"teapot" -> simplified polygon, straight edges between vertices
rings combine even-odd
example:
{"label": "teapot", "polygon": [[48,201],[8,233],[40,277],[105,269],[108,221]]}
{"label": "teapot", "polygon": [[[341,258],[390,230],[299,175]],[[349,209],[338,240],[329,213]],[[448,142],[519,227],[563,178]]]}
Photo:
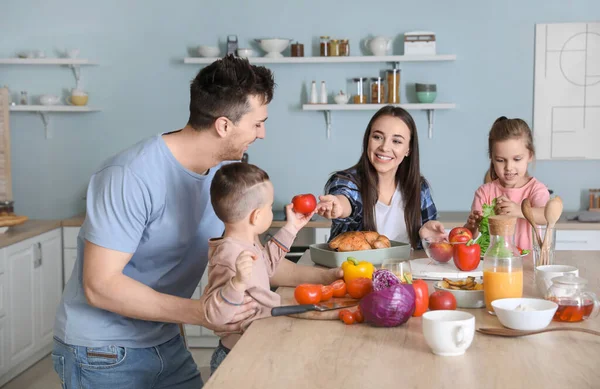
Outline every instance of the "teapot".
{"label": "teapot", "polygon": [[366,39],[364,42],[364,46],[369,50],[376,56],[385,56],[390,49],[391,48],[392,38],[381,36],[377,36],[370,39]]}
{"label": "teapot", "polygon": [[586,280],[571,273],[558,277],[552,278],[552,284],[546,293],[545,298],[558,304],[557,310],[554,316],[554,321],[571,322],[578,322],[598,315],[600,308],[600,301],[595,294],[585,290]]}

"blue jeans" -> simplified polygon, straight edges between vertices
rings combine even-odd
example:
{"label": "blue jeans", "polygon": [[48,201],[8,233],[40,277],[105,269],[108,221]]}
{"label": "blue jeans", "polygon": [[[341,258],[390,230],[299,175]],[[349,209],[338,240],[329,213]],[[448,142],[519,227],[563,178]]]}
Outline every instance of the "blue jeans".
{"label": "blue jeans", "polygon": [[218,346],[216,349],[215,349],[211,357],[210,365],[211,369],[211,376],[216,371],[219,366],[224,360],[231,350],[224,346],[223,345],[220,340]]}
{"label": "blue jeans", "polygon": [[51,354],[54,368],[60,378],[63,389],[83,388],[104,389],[151,389],[167,388],[178,389],[197,389],[202,388],[203,382],[196,364],[191,354],[185,346],[181,335],[177,336],[158,346],[146,348],[126,348],[115,345],[100,347],[87,347],[65,344],[55,337],[53,350]]}

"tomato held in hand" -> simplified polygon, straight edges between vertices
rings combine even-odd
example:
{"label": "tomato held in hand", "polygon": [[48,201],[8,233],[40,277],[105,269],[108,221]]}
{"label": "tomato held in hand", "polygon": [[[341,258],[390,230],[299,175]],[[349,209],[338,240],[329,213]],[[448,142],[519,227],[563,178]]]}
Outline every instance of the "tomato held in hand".
{"label": "tomato held in hand", "polygon": [[350,280],[347,284],[347,292],[352,298],[359,299],[370,293],[373,289],[372,284],[372,280],[367,278],[358,278]]}
{"label": "tomato held in hand", "polygon": [[457,305],[456,300],[454,296],[451,292],[445,291],[436,291],[430,295],[429,300],[429,309],[433,311],[434,310],[455,310]]}
{"label": "tomato held in hand", "polygon": [[480,262],[481,250],[480,245],[475,243],[474,244],[472,240],[464,244],[455,244],[453,250],[453,259],[454,263],[459,270],[464,271],[471,271],[477,268]]}
{"label": "tomato held in hand", "polygon": [[334,288],[330,285],[326,285],[321,287],[322,296],[321,297],[321,301],[327,301],[333,297]]}
{"label": "tomato held in hand", "polygon": [[315,210],[317,203],[315,196],[311,194],[302,194],[293,197],[292,202],[294,211],[298,213],[305,214],[309,214]]}
{"label": "tomato held in hand", "polygon": [[343,280],[339,279],[339,280],[334,281],[331,285],[333,289],[333,297],[344,297],[346,294],[347,289],[346,284]]}
{"label": "tomato held in hand", "polygon": [[316,304],[320,302],[322,297],[322,286],[314,284],[302,284],[297,286],[294,292],[294,296],[297,302],[302,305],[307,304]]}

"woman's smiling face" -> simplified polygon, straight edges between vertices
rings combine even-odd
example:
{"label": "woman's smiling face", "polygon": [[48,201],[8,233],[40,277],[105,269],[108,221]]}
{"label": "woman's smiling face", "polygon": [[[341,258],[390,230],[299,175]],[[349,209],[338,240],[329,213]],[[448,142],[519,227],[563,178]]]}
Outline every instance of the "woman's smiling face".
{"label": "woman's smiling face", "polygon": [[410,130],[406,124],[400,119],[396,117],[386,115],[379,118],[373,123],[369,137],[368,148],[368,157],[371,163],[379,174],[391,174],[395,175],[398,167],[409,152],[410,136]]}

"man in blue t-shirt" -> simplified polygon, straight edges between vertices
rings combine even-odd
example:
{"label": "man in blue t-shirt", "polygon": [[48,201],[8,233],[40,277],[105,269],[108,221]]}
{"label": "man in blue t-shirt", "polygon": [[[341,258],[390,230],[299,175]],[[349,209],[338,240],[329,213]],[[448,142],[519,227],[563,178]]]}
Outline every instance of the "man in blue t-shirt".
{"label": "man in blue t-shirt", "polygon": [[[191,84],[189,121],[183,129],[146,139],[106,161],[91,178],[87,193],[87,215],[79,235],[77,260],[57,311],[54,331],[55,339],[52,357],[55,369],[66,388],[201,388],[202,382],[198,369],[179,333],[179,323],[202,325],[215,331],[228,332],[239,330],[239,323],[252,314],[257,305],[248,298],[240,308],[231,323],[218,327],[208,326],[202,301],[190,299],[206,267],[208,238],[222,235],[223,225],[211,207],[209,189],[214,174],[225,161],[239,160],[254,140],[264,138],[267,107],[273,96],[274,80],[268,69],[251,65],[247,60],[228,56],[202,69]],[[327,270],[297,267],[291,262],[284,260],[271,280],[274,285],[296,285],[298,280],[328,283],[341,276],[339,269]]]}

